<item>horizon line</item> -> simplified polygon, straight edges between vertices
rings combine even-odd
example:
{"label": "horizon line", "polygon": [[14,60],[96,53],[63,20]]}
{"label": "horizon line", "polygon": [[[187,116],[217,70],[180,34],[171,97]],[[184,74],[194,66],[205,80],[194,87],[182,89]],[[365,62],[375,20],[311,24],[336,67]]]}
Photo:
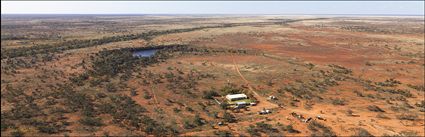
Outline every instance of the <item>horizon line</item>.
{"label": "horizon line", "polygon": [[257,14],[245,13],[150,13],[146,14],[142,13],[1,13],[1,15],[357,15],[361,16],[363,15],[382,16],[425,16],[425,14],[316,14],[296,13],[277,13],[279,14],[274,13],[270,14],[264,13]]}

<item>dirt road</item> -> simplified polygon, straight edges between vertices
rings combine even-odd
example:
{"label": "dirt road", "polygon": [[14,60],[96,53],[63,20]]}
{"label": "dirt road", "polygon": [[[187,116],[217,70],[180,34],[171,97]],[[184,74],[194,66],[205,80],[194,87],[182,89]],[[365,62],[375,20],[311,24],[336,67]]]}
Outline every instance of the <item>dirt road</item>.
{"label": "dirt road", "polygon": [[259,103],[255,106],[251,107],[251,110],[255,112],[256,111],[261,111],[263,108],[270,109],[278,108],[279,106],[276,104],[269,102],[265,97],[261,96],[254,90],[250,84],[250,82],[243,76],[238,67],[235,60],[233,55],[231,55],[232,57],[233,64],[235,69],[239,75],[245,83],[250,91],[251,91],[258,102]]}

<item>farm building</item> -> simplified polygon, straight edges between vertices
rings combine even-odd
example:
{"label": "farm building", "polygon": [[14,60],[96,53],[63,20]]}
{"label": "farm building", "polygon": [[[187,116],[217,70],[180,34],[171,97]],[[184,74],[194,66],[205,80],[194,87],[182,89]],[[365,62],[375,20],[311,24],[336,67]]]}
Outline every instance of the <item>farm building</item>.
{"label": "farm building", "polygon": [[241,100],[249,98],[246,96],[248,95],[242,94],[229,94],[231,95],[226,95],[226,99],[228,99],[230,101]]}

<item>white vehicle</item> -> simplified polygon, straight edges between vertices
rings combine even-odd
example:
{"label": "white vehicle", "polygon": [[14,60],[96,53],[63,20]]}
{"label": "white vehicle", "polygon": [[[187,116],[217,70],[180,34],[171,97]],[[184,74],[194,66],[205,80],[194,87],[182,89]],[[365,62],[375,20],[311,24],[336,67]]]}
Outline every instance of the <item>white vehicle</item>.
{"label": "white vehicle", "polygon": [[269,96],[269,100],[277,100],[277,97],[273,96]]}
{"label": "white vehicle", "polygon": [[259,112],[260,115],[269,114],[271,113],[271,111],[267,109],[268,110],[265,109]]}

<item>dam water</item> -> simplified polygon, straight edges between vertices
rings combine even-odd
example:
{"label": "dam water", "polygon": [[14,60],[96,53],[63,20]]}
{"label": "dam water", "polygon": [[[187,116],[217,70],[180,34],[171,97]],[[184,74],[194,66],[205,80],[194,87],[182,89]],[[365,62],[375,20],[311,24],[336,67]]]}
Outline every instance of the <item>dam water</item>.
{"label": "dam water", "polygon": [[154,55],[157,51],[159,49],[144,49],[146,50],[142,50],[134,51],[133,54],[134,57],[140,57],[138,58],[143,57],[150,57]]}

